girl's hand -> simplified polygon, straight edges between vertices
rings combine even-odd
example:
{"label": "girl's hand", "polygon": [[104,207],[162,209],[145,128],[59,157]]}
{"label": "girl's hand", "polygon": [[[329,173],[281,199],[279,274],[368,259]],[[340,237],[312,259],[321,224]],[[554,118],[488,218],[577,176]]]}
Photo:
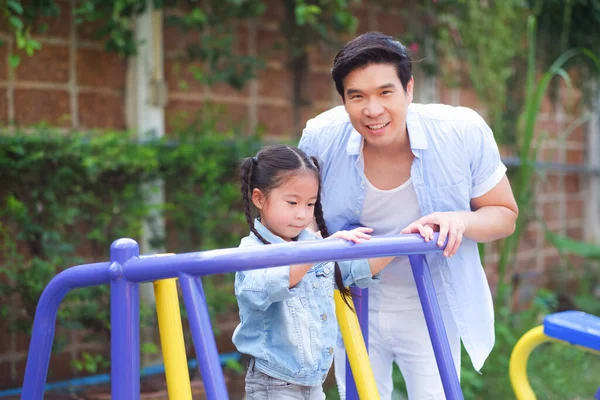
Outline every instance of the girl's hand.
{"label": "girl's hand", "polygon": [[434,230],[431,225],[427,224],[423,224],[417,221],[411,224],[402,230],[401,234],[415,233],[419,233],[423,237],[426,242],[428,242],[433,239]]}
{"label": "girl's hand", "polygon": [[370,233],[374,230],[371,228],[360,227],[354,229],[350,231],[339,231],[330,236],[329,238],[341,238],[345,240],[354,242],[356,243],[360,243],[371,238]]}

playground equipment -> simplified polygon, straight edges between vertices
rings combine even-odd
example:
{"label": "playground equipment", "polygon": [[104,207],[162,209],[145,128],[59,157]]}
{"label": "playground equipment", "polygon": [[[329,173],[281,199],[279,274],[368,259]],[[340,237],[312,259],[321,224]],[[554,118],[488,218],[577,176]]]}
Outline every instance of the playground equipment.
{"label": "playground equipment", "polygon": [[[582,350],[600,354],[600,317],[578,311],[565,311],[546,316],[542,325],[533,328],[523,335],[514,348],[509,361],[509,373],[511,384],[517,400],[535,400],[536,397],[529,383],[527,375],[527,362],[530,354],[540,344],[548,342],[563,343],[573,345]],[[600,387],[594,398],[600,400]]]}
{"label": "playground equipment", "polygon": [[[49,363],[58,307],[67,293],[73,289],[110,283],[111,309],[111,387],[113,400],[134,400],[140,398],[139,288],[142,282],[155,282],[158,317],[169,396],[173,399],[191,399],[187,366],[175,279],[179,279],[200,370],[208,400],[226,400],[228,397],[200,277],[204,275],[331,260],[346,260],[401,255],[408,255],[410,260],[447,399],[459,400],[463,398],[428,266],[424,254],[443,251],[436,245],[438,235],[427,244],[419,235],[406,235],[374,238],[360,244],[337,240],[279,244],[250,248],[237,248],[178,254],[139,256],[139,245],[133,239],[119,239],[110,246],[110,262],[81,265],[64,270],[49,283],[41,295],[36,311],[26,367],[22,396],[23,400],[42,400]],[[379,399],[366,350],[367,328],[367,292],[356,302],[356,316],[345,306],[339,294],[335,296],[338,319],[348,354],[349,367],[354,374],[348,374],[347,399]]]}

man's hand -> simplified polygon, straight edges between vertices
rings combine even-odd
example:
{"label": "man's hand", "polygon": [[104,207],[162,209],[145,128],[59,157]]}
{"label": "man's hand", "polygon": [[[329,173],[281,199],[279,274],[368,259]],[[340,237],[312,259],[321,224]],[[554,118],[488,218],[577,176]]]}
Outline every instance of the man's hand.
{"label": "man's hand", "polygon": [[435,212],[421,218],[403,229],[401,233],[417,233],[417,225],[428,225],[439,232],[438,246],[443,246],[444,240],[448,240],[443,255],[450,256],[456,254],[465,237],[480,243],[485,243],[507,237],[514,232],[519,210],[511,189],[508,179],[505,175],[496,186],[483,195],[471,199],[471,211]]}
{"label": "man's hand", "polygon": [[415,233],[421,232],[421,226],[428,226],[434,231],[439,231],[437,246],[442,247],[447,238],[448,242],[443,252],[444,256],[454,256],[462,243],[464,233],[467,229],[467,219],[464,212],[435,212],[417,220],[406,227],[401,232],[402,234]]}

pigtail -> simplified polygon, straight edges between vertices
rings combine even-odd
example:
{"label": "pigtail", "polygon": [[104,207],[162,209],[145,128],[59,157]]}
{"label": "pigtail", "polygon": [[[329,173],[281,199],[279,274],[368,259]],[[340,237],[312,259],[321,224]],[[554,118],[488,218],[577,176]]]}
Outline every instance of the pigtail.
{"label": "pigtail", "polygon": [[[354,311],[354,308],[351,302],[352,298],[352,295],[350,291],[344,284],[342,274],[338,262],[334,262],[334,276],[335,282],[344,302],[350,309]],[[317,198],[315,205],[314,212],[315,218],[322,237],[326,239],[329,235],[329,233],[324,219],[321,201],[321,188],[319,187]],[[311,159],[318,171],[321,169],[316,158],[312,155]]]}
{"label": "pigtail", "polygon": [[244,160],[242,164],[240,173],[241,179],[241,189],[244,206],[244,209],[246,220],[250,229],[256,236],[260,240],[265,244],[271,244],[255,229],[254,220],[251,211],[251,180],[253,172],[258,165],[258,160],[255,156]]}

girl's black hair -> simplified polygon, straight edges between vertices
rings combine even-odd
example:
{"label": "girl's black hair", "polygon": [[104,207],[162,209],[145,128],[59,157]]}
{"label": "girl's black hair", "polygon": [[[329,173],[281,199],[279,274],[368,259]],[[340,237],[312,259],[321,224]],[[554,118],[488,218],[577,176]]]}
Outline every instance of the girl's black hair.
{"label": "girl's black hair", "polygon": [[[329,237],[329,233],[324,219],[321,201],[320,168],[316,158],[310,157],[300,149],[292,146],[278,144],[265,147],[255,156],[245,159],[241,166],[241,191],[243,198],[246,221],[254,235],[265,244],[271,244],[255,229],[251,208],[252,203],[251,199],[253,190],[258,188],[266,197],[271,190],[282,185],[292,177],[307,171],[311,171],[319,182],[319,188],[314,210],[314,215],[319,229],[323,238]],[[351,294],[349,290],[344,284],[339,264],[335,261],[335,283],[340,292],[345,303],[353,310],[351,303]]]}

